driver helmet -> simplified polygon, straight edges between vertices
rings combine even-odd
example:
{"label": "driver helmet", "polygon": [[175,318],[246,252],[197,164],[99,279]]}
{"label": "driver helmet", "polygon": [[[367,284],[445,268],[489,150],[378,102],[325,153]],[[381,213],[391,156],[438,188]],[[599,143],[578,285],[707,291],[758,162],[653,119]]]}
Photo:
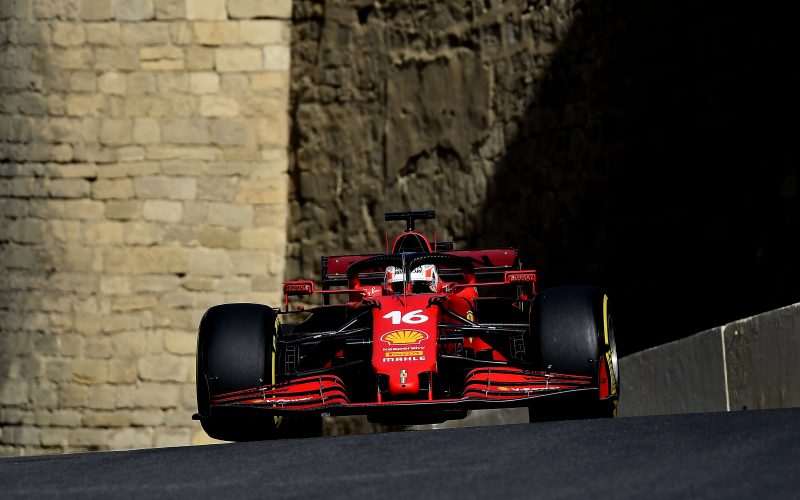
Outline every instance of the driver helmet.
{"label": "driver helmet", "polygon": [[412,293],[437,293],[440,281],[436,266],[432,264],[425,264],[414,268],[411,272],[411,277],[410,275]]}
{"label": "driver helmet", "polygon": [[387,266],[385,269],[384,285],[388,292],[390,290],[394,293],[402,293],[405,282],[405,277],[402,268],[394,266]]}

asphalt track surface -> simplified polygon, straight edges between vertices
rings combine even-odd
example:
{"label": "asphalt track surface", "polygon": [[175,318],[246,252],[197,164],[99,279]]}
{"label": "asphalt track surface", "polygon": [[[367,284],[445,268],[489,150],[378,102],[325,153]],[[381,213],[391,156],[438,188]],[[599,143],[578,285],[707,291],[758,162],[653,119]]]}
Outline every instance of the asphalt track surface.
{"label": "asphalt track surface", "polygon": [[0,497],[145,498],[404,498],[638,498],[800,498],[800,409],[646,417],[432,430],[208,446],[0,459]]}

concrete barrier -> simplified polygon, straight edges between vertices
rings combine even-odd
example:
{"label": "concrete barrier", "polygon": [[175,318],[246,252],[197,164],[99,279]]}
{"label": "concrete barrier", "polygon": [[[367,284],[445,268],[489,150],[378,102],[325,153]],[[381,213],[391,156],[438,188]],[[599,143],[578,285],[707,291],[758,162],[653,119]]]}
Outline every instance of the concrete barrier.
{"label": "concrete barrier", "polygon": [[733,322],[689,337],[628,356],[620,360],[621,385],[620,416],[793,407],[800,405],[800,303]]}
{"label": "concrete barrier", "polygon": [[709,411],[725,411],[727,407],[725,384],[725,365],[722,335],[722,328],[718,327],[681,340],[646,350],[620,359],[620,401],[617,410],[620,416],[700,412]]}
{"label": "concrete barrier", "polygon": [[727,325],[724,330],[725,353],[727,370],[727,384],[730,410],[794,407],[800,406],[800,303],[756,316]]}

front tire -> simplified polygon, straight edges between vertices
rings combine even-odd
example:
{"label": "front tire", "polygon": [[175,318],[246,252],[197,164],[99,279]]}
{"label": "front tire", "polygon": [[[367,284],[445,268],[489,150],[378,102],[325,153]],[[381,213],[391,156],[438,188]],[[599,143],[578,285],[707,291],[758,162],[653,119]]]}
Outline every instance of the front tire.
{"label": "front tire", "polygon": [[275,343],[279,325],[275,311],[265,305],[241,303],[214,306],[205,313],[199,328],[197,358],[197,393],[198,411],[203,429],[212,438],[228,441],[249,441],[271,439],[281,437],[305,437],[321,434],[321,418],[278,418],[271,416],[256,419],[250,416],[212,415],[210,401],[212,396],[237,391],[251,389],[276,382],[275,361]]}
{"label": "front tire", "polygon": [[540,421],[593,418],[610,418],[616,416],[616,402],[618,397],[619,377],[614,332],[608,305],[608,297],[595,287],[571,286],[545,290],[536,296],[531,307],[529,341],[536,369],[569,374],[591,376],[600,389],[598,398],[592,401],[568,400],[529,408],[529,418],[531,422]]}

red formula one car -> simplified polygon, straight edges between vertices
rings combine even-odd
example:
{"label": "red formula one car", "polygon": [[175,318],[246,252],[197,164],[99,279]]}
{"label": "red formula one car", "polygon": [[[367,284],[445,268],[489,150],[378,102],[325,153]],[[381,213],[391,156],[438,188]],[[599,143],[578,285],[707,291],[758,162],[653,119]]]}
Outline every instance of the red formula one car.
{"label": "red formula one car", "polygon": [[[472,408],[528,407],[531,421],[564,418],[610,417],[615,414],[619,383],[614,333],[606,295],[591,287],[565,287],[536,291],[536,271],[523,269],[515,248],[455,251],[452,242],[433,242],[415,230],[415,220],[435,218],[433,210],[385,213],[386,221],[405,220],[406,227],[386,253],[322,257],[322,288],[307,280],[284,282],[285,303],[283,309],[254,304],[224,304],[210,308],[200,323],[197,359],[197,415],[207,433],[214,438],[238,441],[290,436],[319,435],[324,415],[367,415],[370,421],[392,424],[436,423],[465,417]],[[291,308],[290,297],[321,295],[322,306]]]}

